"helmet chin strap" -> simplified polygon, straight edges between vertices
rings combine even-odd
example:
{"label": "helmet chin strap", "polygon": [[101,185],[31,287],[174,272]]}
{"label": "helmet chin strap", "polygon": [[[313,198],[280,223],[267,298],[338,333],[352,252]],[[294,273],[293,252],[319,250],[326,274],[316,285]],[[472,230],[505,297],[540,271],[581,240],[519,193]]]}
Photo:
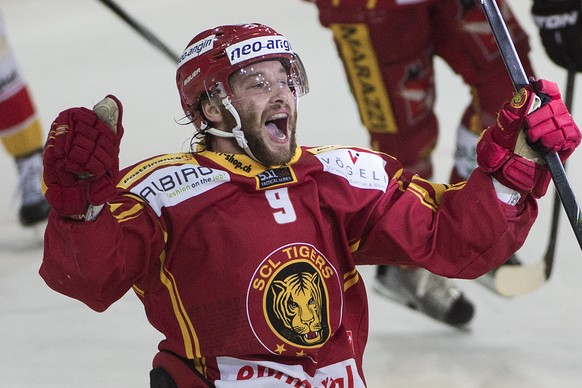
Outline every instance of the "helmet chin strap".
{"label": "helmet chin strap", "polygon": [[223,106],[229,111],[234,118],[237,125],[229,132],[211,127],[209,127],[206,131],[211,134],[220,137],[227,138],[234,137],[237,143],[245,152],[249,156],[256,161],[262,164],[263,163],[254,156],[249,147],[243,131],[241,129],[241,122],[240,117],[237,111],[233,106],[228,96],[224,98],[223,97],[222,102]]}

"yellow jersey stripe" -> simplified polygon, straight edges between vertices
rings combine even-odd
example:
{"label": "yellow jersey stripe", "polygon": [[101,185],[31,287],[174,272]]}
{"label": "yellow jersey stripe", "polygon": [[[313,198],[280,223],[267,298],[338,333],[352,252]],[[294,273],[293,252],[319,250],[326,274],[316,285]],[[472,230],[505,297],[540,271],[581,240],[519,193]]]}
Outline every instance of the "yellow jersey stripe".
{"label": "yellow jersey stripe", "polygon": [[344,292],[351,287],[357,283],[358,283],[359,279],[359,275],[358,271],[355,269],[345,274],[344,275],[344,287],[343,285]]}
{"label": "yellow jersey stripe", "polygon": [[161,267],[160,270],[160,280],[165,285],[168,290],[174,312],[182,333],[186,355],[188,359],[201,358],[200,344],[193,326],[189,318],[179,295],[174,277],[165,267],[165,251],[160,256]]}

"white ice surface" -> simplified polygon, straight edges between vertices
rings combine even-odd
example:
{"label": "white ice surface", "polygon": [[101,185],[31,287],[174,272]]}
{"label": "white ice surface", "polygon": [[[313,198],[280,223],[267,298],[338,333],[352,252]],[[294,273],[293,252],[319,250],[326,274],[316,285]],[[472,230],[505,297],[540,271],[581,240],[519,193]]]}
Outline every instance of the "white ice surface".
{"label": "white ice surface", "polygon": [[[582,387],[582,303],[581,298],[582,254],[563,213],[555,269],[549,283],[535,292],[512,300],[501,299],[473,282],[458,282],[478,310],[469,332],[459,332],[370,293],[371,334],[364,361],[369,387]],[[45,129],[61,110],[73,106],[90,106],[110,92],[124,101],[126,131],[121,152],[122,166],[153,154],[185,150],[192,128],[174,123],[182,115],[174,83],[174,65],[96,0],[0,0],[10,39],[36,101]],[[11,159],[3,152],[0,158],[6,168],[0,176],[4,193],[0,200],[0,387],[30,388],[97,387],[126,388],[147,387],[151,361],[161,336],[148,325],[139,301],[131,292],[102,315],[49,289],[37,274],[43,254],[39,234],[19,227],[15,200],[16,172]],[[300,103],[299,140],[302,144],[326,144],[367,145],[367,135],[360,123],[328,31],[319,26],[314,6],[301,1],[236,0],[190,1],[119,0],[119,4],[179,53],[195,33],[214,25],[255,21],[268,24],[286,35],[303,58],[310,78],[311,91]],[[437,62],[437,106],[443,132],[435,155],[437,166],[436,179],[444,181],[448,176],[454,144],[454,133],[461,110],[468,99],[468,90],[441,62]],[[565,85],[565,72],[548,61],[529,16],[530,0],[511,0],[517,15],[531,35],[532,55],[538,75]],[[520,254],[528,263],[540,260],[546,247],[552,198],[541,200],[540,218]],[[575,192],[582,201],[582,151],[569,161],[568,174]],[[573,112],[576,119],[582,124],[582,85],[578,85]],[[364,279],[370,283],[374,268],[360,268]]]}

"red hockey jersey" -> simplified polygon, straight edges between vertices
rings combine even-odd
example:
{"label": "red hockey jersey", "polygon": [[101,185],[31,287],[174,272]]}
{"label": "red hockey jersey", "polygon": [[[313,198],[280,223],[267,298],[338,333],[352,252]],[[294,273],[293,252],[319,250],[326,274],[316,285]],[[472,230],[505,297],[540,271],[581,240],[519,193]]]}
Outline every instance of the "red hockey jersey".
{"label": "red hockey jersey", "polygon": [[154,363],[172,372],[180,387],[204,386],[203,381],[219,386],[365,387],[361,365],[368,332],[366,292],[355,265],[364,264],[404,264],[424,267],[440,275],[467,278],[479,276],[500,265],[521,246],[537,214],[536,202],[530,197],[514,208],[498,201],[490,177],[476,169],[468,182],[455,185],[435,185],[403,171],[400,163],[389,156],[358,148],[334,147],[299,148],[289,165],[266,168],[245,155],[209,152],[170,154],[154,157],[123,170],[117,195],[93,222],[72,222],[51,214],[46,232],[44,260],[40,272],[51,289],[80,300],[101,312],[132,288],[142,300],[150,323],[165,335]]}

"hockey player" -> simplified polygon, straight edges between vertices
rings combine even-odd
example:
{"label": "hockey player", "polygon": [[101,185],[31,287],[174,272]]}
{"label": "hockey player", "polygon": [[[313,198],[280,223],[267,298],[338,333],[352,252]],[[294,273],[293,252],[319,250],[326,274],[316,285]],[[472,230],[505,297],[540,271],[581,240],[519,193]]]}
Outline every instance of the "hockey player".
{"label": "hockey player", "polygon": [[[423,267],[442,276],[474,278],[502,264],[524,241],[537,215],[536,199],[544,195],[550,180],[546,167],[531,160],[540,156],[534,152],[524,157],[513,152],[525,144],[517,136],[526,128],[528,141],[535,142],[542,151],[556,151],[564,162],[580,142],[580,132],[562,103],[555,83],[535,80],[501,108],[498,123],[486,130],[477,149],[479,165],[467,181],[457,185],[434,184],[406,171],[396,158],[360,148],[296,146],[297,99],[308,92],[307,76],[301,62],[286,39],[270,27],[258,24],[220,26],[200,33],[191,40],[181,57],[176,78],[182,107],[196,130],[192,152],[158,155],[118,171],[123,109],[116,97],[108,96],[93,109],[73,108],[61,112],[52,125],[45,147],[43,177],[51,210],[46,231],[44,256],[40,274],[52,289],[82,301],[96,311],[103,311],[132,288],[143,302],[149,322],[164,335],[150,373],[151,387],[235,386],[240,387],[336,386],[365,387],[362,360],[368,332],[366,291],[355,265],[385,264]],[[549,102],[526,116],[538,93]]]}
{"label": "hockey player", "polygon": [[49,206],[42,194],[41,185],[43,138],[42,127],[26,83],[22,76],[16,63],[15,55],[8,43],[3,19],[0,13],[0,139],[7,152],[14,157],[19,176],[18,189],[21,193],[21,202],[19,212],[20,223],[24,226],[32,226],[48,218]]}
{"label": "hockey player", "polygon": [[[306,0],[316,3],[321,24],[331,30],[363,123],[370,135],[372,149],[394,155],[410,170],[427,179],[431,178],[433,167],[431,157],[437,141],[438,121],[434,109],[436,90],[433,58],[440,57],[459,75],[470,88],[472,98],[465,110],[457,129],[457,142],[450,182],[456,183],[467,179],[476,166],[475,143],[483,129],[494,123],[498,108],[513,88],[479,0],[426,0],[408,1],[386,0]],[[381,266],[377,269],[374,287],[380,294],[453,326],[466,327],[474,315],[474,306],[451,281],[424,270],[399,266]],[[580,0],[536,0],[533,8],[548,55],[564,67],[567,54],[581,68],[582,47],[582,20],[577,16],[580,11]],[[534,75],[528,56],[529,50],[528,37],[514,16],[505,0],[497,0],[527,75]],[[508,264],[515,264],[517,259],[513,255]],[[490,284],[486,277],[482,277],[483,284]]]}

